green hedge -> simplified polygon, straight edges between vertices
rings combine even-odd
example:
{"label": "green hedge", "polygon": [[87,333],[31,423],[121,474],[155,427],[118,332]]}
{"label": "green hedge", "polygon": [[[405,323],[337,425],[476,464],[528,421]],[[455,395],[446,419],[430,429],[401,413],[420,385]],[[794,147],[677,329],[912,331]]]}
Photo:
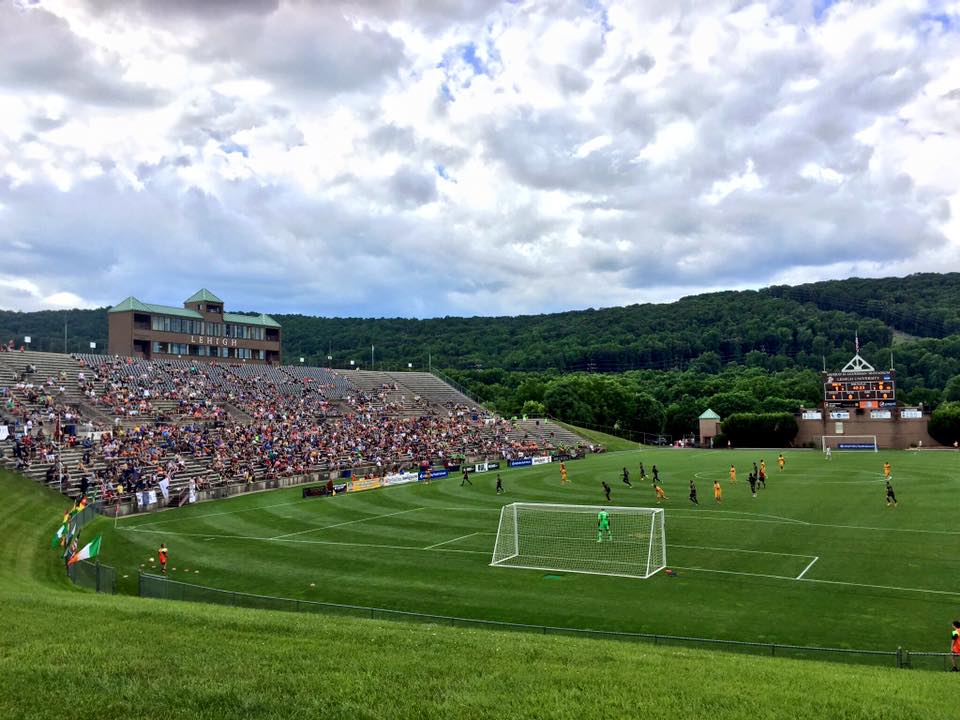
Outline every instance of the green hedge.
{"label": "green hedge", "polygon": [[791,413],[735,413],[724,420],[721,427],[723,434],[736,447],[787,447],[797,435],[799,428],[796,418]]}
{"label": "green hedge", "polygon": [[943,404],[932,413],[928,425],[928,433],[936,440],[944,445],[951,445],[960,439],[960,402],[949,402]]}

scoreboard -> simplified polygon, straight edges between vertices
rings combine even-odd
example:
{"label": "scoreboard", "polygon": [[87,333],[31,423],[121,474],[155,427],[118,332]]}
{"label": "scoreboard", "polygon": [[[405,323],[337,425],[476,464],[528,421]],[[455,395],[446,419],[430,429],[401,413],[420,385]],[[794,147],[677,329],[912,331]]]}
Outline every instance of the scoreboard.
{"label": "scoreboard", "polygon": [[892,407],[896,405],[895,394],[895,374],[893,370],[886,371],[862,371],[827,373],[823,374],[824,401],[827,406],[840,406],[868,408]]}

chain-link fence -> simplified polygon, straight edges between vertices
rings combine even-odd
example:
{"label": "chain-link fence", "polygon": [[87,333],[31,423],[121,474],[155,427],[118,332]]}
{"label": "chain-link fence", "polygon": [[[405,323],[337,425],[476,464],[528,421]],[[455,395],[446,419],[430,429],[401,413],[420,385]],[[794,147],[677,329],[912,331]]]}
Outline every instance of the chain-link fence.
{"label": "chain-link fence", "polygon": [[[768,643],[761,643],[656,634],[592,630],[463,618],[414,612],[259,595],[200,586],[142,572],[139,576],[139,593],[141,597],[211,603],[237,607],[331,614],[386,620],[416,622],[467,628],[481,628],[542,634],[613,639],[676,647],[709,648],[774,657],[843,661],[905,668],[911,667],[910,658],[940,656],[933,653],[910,654],[901,649],[886,651],[815,647]],[[913,663],[912,667],[937,668],[935,662]]]}
{"label": "chain-link fence", "polygon": [[68,576],[75,585],[101,593],[116,594],[116,572],[113,567],[96,562],[82,560],[72,564],[67,567]]}

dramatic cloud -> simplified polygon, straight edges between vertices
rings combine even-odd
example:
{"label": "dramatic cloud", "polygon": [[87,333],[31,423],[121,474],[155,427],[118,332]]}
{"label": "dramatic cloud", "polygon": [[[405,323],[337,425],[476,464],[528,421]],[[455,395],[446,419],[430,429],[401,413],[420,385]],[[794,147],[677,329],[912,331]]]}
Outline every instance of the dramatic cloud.
{"label": "dramatic cloud", "polygon": [[261,0],[162,3],[110,0],[0,0],[0,248],[0,307],[22,309],[111,304],[134,292],[143,300],[174,304],[203,285],[215,290],[234,309],[350,315],[510,314],[668,299],[703,291],[857,275],[890,275],[960,266],[960,4],[934,1],[690,3],[551,0],[530,3]]}

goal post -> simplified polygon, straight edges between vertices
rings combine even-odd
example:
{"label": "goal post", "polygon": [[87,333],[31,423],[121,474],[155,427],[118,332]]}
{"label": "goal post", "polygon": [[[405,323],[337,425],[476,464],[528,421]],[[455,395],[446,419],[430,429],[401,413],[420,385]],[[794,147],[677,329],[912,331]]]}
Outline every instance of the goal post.
{"label": "goal post", "polygon": [[878,452],[877,439],[877,435],[825,435],[821,437],[821,451],[826,452],[828,448],[832,451],[843,450],[869,451]]}
{"label": "goal post", "polygon": [[[524,503],[513,503],[502,507],[491,566],[642,578],[648,578],[666,567],[666,546],[664,530],[664,512],[662,508]],[[609,520],[609,530],[600,532],[598,528],[598,516],[604,509]]]}

